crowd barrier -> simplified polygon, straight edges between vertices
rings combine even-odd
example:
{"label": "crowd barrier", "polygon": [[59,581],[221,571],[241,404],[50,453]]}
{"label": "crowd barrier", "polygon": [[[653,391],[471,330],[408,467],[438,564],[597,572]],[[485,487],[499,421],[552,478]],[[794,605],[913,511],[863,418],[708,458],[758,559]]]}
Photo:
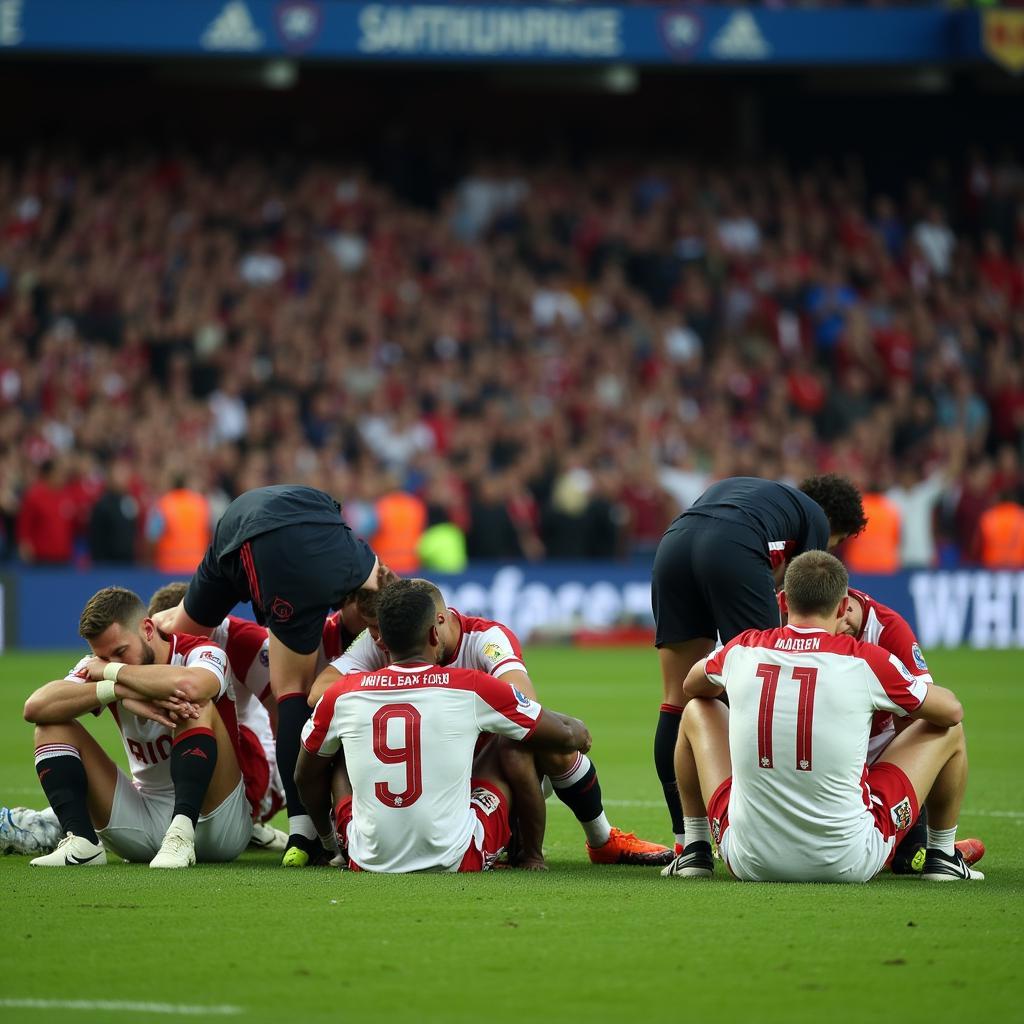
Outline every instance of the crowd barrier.
{"label": "crowd barrier", "polygon": [[[651,623],[649,572],[647,566],[606,563],[547,563],[539,565],[478,565],[458,576],[437,577],[449,603],[463,612],[497,619],[511,626],[524,640],[565,637],[577,630],[600,630],[620,625],[647,625]],[[951,571],[915,571],[886,576],[856,576],[853,582],[904,615],[915,629],[924,648],[968,646],[979,649],[1024,648],[1024,572],[996,572],[966,569]],[[96,568],[86,571],[47,569],[19,569],[0,574],[0,605],[6,646],[32,650],[78,647],[77,624],[80,611],[90,594],[111,583],[130,587],[145,598],[169,578],[145,569]]]}
{"label": "crowd barrier", "polygon": [[388,62],[479,62],[689,64],[710,66],[879,65],[949,64],[990,58],[1014,67],[1024,49],[1014,11],[949,10],[942,7],[767,9],[742,6],[576,4],[354,3],[335,0],[191,0],[187,3],[146,0],[0,0],[0,50],[27,53],[130,54],[135,56],[262,57]]}

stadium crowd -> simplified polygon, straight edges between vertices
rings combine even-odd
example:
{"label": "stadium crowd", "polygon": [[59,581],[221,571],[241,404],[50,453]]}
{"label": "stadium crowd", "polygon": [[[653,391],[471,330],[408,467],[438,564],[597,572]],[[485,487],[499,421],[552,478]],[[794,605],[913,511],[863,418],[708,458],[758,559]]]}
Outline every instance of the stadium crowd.
{"label": "stadium crowd", "polygon": [[275,164],[238,154],[207,165],[187,155],[88,159],[41,150],[21,162],[0,161],[0,528],[4,558],[46,563],[159,560],[167,518],[182,508],[208,524],[243,490],[283,480],[317,486],[342,498],[349,522],[390,556],[386,533],[440,525],[458,540],[424,559],[430,568],[458,568],[465,551],[472,558],[604,558],[652,551],[668,522],[715,478],[746,474],[796,481],[815,471],[839,471],[854,480],[891,538],[847,557],[853,567],[985,561],[983,518],[995,507],[1006,526],[1024,517],[1024,167],[1007,157],[970,156],[960,177],[941,164],[898,196],[871,192],[860,167],[595,162],[584,167],[479,162],[429,208],[410,203],[360,167],[329,163]]}

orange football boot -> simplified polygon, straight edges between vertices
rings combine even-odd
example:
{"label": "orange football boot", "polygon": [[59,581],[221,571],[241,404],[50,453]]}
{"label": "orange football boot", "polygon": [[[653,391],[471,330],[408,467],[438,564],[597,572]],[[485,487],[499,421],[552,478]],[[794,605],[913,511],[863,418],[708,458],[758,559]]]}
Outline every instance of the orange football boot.
{"label": "orange football boot", "polygon": [[966,864],[969,866],[974,864],[981,860],[985,855],[986,849],[982,840],[973,837],[956,842],[955,848],[960,851]]}
{"label": "orange football boot", "polygon": [[617,828],[612,828],[607,843],[595,849],[587,842],[586,849],[591,862],[595,864],[619,864],[649,866],[665,866],[675,859],[672,850],[665,846],[638,839],[634,833],[626,833]]}

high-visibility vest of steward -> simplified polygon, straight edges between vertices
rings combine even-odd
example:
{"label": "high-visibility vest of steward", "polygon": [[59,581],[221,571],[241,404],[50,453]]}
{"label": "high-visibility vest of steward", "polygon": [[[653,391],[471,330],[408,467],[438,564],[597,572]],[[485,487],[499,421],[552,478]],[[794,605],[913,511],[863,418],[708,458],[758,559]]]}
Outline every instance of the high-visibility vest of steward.
{"label": "high-visibility vest of steward", "polygon": [[990,568],[1024,568],[1024,508],[1015,502],[1005,501],[990,508],[982,516],[979,523],[981,563]]}
{"label": "high-visibility vest of steward", "polygon": [[843,556],[848,568],[855,572],[874,573],[894,573],[900,568],[899,550],[901,527],[901,518],[899,510],[888,498],[878,493],[866,493],[862,495],[863,508],[868,524],[861,533],[847,541],[843,549]]}
{"label": "high-visibility vest of steward", "polygon": [[154,565],[160,571],[174,574],[193,573],[203,558],[211,539],[210,506],[204,495],[186,488],[178,488],[165,493],[156,503],[156,509],[163,521],[164,528],[154,547]]}
{"label": "high-visibility vest of steward", "polygon": [[419,566],[418,545],[427,523],[427,510],[423,501],[415,495],[400,490],[384,494],[376,503],[375,509],[378,517],[378,528],[371,542],[371,546],[381,562],[401,574],[415,571]]}

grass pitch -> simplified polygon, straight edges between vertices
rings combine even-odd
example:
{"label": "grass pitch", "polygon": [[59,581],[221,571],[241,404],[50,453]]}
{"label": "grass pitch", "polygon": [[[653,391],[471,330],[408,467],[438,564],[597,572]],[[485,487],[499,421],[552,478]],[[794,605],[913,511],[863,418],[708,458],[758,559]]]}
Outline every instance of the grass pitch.
{"label": "grass pitch", "polygon": [[[861,1022],[881,1016],[901,1021],[1024,1021],[1023,812],[1018,734],[1024,715],[1021,653],[936,652],[930,659],[935,677],[956,690],[965,704],[972,775],[960,834],[985,838],[987,880],[977,885],[930,885],[889,876],[865,886],[745,885],[729,880],[720,864],[714,881],[663,881],[653,869],[590,867],[579,827],[556,799],[548,802],[547,873],[391,877],[279,869],[272,855],[249,853],[235,864],[163,873],[124,863],[82,872],[30,870],[27,857],[0,858],[0,1021],[11,1022],[158,1020],[184,1015],[196,1020],[452,1022],[666,1020]],[[650,754],[660,688],[654,653],[648,650],[532,649],[527,661],[544,704],[586,718],[612,823],[662,842],[671,838]],[[23,699],[36,684],[62,675],[75,656],[71,653],[0,657],[0,803],[42,806],[32,763],[32,734],[20,715]],[[106,715],[91,725],[123,764],[121,745]]]}

